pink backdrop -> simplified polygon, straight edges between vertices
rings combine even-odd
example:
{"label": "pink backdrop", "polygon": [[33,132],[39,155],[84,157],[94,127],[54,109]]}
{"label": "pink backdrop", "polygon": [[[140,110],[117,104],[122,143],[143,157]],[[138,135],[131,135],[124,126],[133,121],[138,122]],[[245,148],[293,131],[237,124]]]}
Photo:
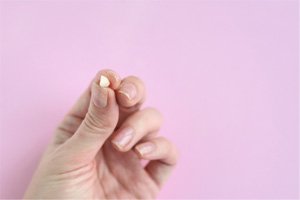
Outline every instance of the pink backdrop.
{"label": "pink backdrop", "polygon": [[1,157],[1,198],[20,198],[24,191],[36,166],[38,160],[56,125],[99,69],[110,67],[124,76],[132,74],[139,76],[146,82],[148,93],[147,105],[158,107],[165,116],[165,124],[161,132],[173,140],[181,151],[181,159],[172,177],[160,194],[160,198],[296,198],[298,194],[299,143],[298,134],[298,74],[298,2],[293,0],[279,1],[202,1],[97,1],[46,1],[34,2],[1,1]]}

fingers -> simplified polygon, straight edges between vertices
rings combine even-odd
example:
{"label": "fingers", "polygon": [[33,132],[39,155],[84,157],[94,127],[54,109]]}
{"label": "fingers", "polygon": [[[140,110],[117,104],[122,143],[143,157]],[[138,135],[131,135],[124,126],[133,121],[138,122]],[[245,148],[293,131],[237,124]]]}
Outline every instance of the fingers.
{"label": "fingers", "polygon": [[170,141],[163,137],[159,137],[155,138],[149,139],[148,140],[138,144],[135,147],[135,151],[138,153],[139,157],[144,159],[151,160],[159,160],[167,165],[175,165],[177,160],[177,151],[175,147]]}
{"label": "fingers", "polygon": [[133,76],[129,76],[125,78],[124,78],[121,83],[117,91],[117,97],[119,105],[124,107],[126,108],[134,106],[139,103],[141,103],[144,101],[145,97],[145,89],[144,84],[140,78]]}
{"label": "fingers", "polygon": [[81,124],[88,111],[90,103],[91,97],[91,86],[97,82],[98,82],[101,75],[103,75],[109,79],[110,83],[110,88],[115,89],[119,87],[121,81],[120,77],[117,73],[113,71],[108,69],[104,69],[104,70],[99,71],[95,77],[91,82],[89,86],[79,98],[67,114],[61,123],[59,124],[57,134],[54,143],[56,144],[60,144],[62,143],[72,136]]}
{"label": "fingers", "polygon": [[177,161],[178,157],[178,152],[176,148],[170,141],[165,138],[161,137],[157,137],[159,138],[153,138],[139,144],[135,146],[135,150],[139,156],[139,157],[143,159],[150,160],[150,162],[146,165],[145,169],[157,184],[161,187],[163,184],[167,179],[175,165]]}
{"label": "fingers", "polygon": [[87,112],[82,122],[72,137],[64,143],[62,147],[68,156],[73,157],[80,158],[80,162],[91,161],[106,140],[111,134],[115,128],[118,121],[119,115],[118,105],[117,104],[114,91],[110,88],[100,87],[100,78],[106,77],[109,81],[111,85],[109,86],[112,87],[118,87],[115,77],[109,73],[101,71],[96,76],[91,85],[91,95],[89,104]]}
{"label": "fingers", "polygon": [[156,109],[150,108],[146,108],[146,109],[138,111],[127,118],[121,126],[114,134],[112,138],[112,142],[115,148],[119,150],[120,151],[125,152],[131,149],[136,143],[149,134],[153,133],[158,131],[162,123],[162,116]]}
{"label": "fingers", "polygon": [[110,83],[109,87],[113,89],[114,89],[118,88],[121,82],[121,79],[119,75],[115,72],[109,69],[106,69],[99,71],[95,77],[92,81],[89,86],[80,97],[71,109],[68,114],[82,118],[84,118],[88,110],[89,104],[90,106],[91,91],[91,87],[95,82],[99,82],[100,76],[103,75],[109,79]]}
{"label": "fingers", "polygon": [[[120,107],[119,125],[132,113],[139,109],[140,106],[145,99],[145,90],[143,82],[139,78],[132,76],[130,76],[122,80],[123,86],[120,86],[121,82],[120,76],[115,72],[109,69],[105,69],[98,72],[98,73],[94,80],[90,84],[89,86],[80,97],[68,113],[62,122],[58,127],[58,134],[54,142],[56,144],[61,144],[71,136],[78,128],[85,116],[88,110],[91,98],[91,86],[95,81],[99,81],[100,76],[103,75],[109,79],[110,83],[109,87],[117,91],[117,99],[120,103]],[[130,100],[125,96],[124,87],[128,83],[129,85],[133,84],[137,89],[137,93],[136,97],[132,100]],[[130,107],[124,107],[128,105]],[[125,92],[127,88],[125,87]]]}
{"label": "fingers", "polygon": [[88,110],[88,108],[90,104],[91,92],[91,88],[92,84],[97,83],[95,82],[99,83],[99,78],[100,80],[101,75],[103,75],[109,79],[110,83],[109,87],[113,89],[114,89],[118,88],[121,82],[121,79],[119,75],[115,72],[109,69],[106,69],[99,71],[95,77],[92,81],[89,86],[80,97],[71,109],[68,114],[82,118],[84,118]]}
{"label": "fingers", "polygon": [[129,76],[125,78],[124,78],[121,83],[119,87],[116,91],[116,95],[118,103],[120,107],[120,117],[119,124],[123,124],[122,123],[129,115],[138,110],[144,101],[145,101],[146,95],[145,87],[143,81],[137,77],[133,76]]}

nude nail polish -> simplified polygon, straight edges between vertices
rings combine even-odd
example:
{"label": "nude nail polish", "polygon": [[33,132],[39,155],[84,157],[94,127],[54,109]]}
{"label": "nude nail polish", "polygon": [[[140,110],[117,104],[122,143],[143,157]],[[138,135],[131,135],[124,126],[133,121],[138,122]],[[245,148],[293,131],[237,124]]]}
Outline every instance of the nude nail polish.
{"label": "nude nail polish", "polygon": [[151,154],[155,149],[155,145],[151,142],[147,142],[142,144],[141,144],[137,146],[136,145],[136,150],[138,151],[141,156],[146,156],[144,155]]}
{"label": "nude nail polish", "polygon": [[95,105],[96,106],[100,108],[103,108],[107,106],[108,98],[108,93],[106,88],[92,87],[92,95],[91,93],[92,100]]}
{"label": "nude nail polish", "polygon": [[116,137],[114,139],[113,137],[112,143],[119,149],[124,149],[131,141],[133,139],[134,131],[131,127],[128,127],[124,128],[119,131],[118,132]]}
{"label": "nude nail polish", "polygon": [[135,85],[131,83],[124,83],[120,86],[120,90],[118,92],[124,95],[130,100],[134,98],[135,98],[135,97],[137,94],[137,89]]}

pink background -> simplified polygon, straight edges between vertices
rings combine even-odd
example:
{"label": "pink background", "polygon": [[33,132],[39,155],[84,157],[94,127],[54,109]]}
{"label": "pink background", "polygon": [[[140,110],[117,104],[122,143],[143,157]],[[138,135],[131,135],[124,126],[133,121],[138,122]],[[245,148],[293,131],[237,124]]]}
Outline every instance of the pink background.
{"label": "pink background", "polygon": [[165,124],[161,132],[175,142],[181,151],[181,159],[172,177],[160,194],[160,198],[297,198],[299,182],[298,94],[299,90],[298,79],[298,2],[293,0],[271,1],[198,1],[45,1],[36,2],[20,1],[1,1],[1,144],[1,198],[20,198],[56,125],[99,69],[110,67],[124,76],[133,74],[141,77],[146,83],[148,91],[148,99],[147,104],[159,108],[165,116]]}

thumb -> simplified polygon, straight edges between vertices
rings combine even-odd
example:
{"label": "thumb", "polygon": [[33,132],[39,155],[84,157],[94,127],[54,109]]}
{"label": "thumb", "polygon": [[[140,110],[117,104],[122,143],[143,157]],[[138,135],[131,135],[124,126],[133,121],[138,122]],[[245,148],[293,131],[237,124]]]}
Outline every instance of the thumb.
{"label": "thumb", "polygon": [[91,99],[89,105],[88,111],[84,119],[79,127],[72,137],[63,144],[62,147],[64,154],[63,158],[66,162],[66,160],[73,161],[78,164],[83,164],[92,161],[97,153],[103,145],[108,137],[112,134],[117,124],[119,116],[119,112],[118,107],[116,100],[114,91],[105,84],[110,82],[109,77],[100,74],[96,76],[96,77],[92,83],[91,88]]}

